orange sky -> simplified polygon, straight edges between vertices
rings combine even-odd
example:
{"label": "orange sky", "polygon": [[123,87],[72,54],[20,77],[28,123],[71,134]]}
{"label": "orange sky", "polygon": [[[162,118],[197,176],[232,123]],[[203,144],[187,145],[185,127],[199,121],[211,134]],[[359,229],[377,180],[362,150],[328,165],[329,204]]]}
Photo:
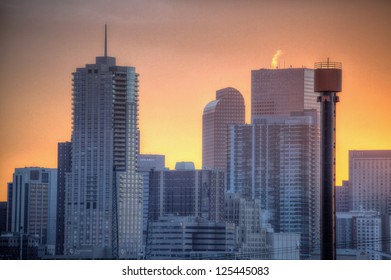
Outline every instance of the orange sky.
{"label": "orange sky", "polygon": [[0,200],[6,200],[6,182],[11,181],[14,168],[29,166],[56,167],[58,142],[70,140],[71,130],[71,73],[78,67],[82,67],[87,63],[94,63],[95,57],[103,54],[103,32],[105,22],[109,25],[109,55],[116,57],[119,65],[135,66],[140,76],[140,120],[142,153],[165,153],[167,165],[172,168],[176,161],[195,161],[196,167],[201,168],[201,124],[203,107],[215,96],[215,90],[228,86],[237,88],[245,96],[248,122],[250,114],[250,70],[269,66],[276,51],[281,49],[280,67],[313,67],[314,62],[330,59],[343,63],[343,90],[337,110],[337,180],[348,179],[348,149],[391,149],[391,35],[391,5],[386,1],[248,1],[218,0],[199,1],[157,0],[147,1],[137,0],[109,1],[85,1],[81,4],[52,0],[3,0],[0,4],[0,139]]}

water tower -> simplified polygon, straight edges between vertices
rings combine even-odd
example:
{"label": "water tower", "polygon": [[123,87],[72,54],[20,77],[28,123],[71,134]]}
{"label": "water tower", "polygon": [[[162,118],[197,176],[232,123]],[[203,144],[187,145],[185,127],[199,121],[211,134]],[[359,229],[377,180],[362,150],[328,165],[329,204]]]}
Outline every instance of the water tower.
{"label": "water tower", "polygon": [[337,93],[342,91],[342,65],[338,62],[332,62],[328,61],[315,63],[315,74],[314,85],[315,91],[320,93],[318,100],[321,104],[321,194],[321,259],[326,260],[336,260],[336,245],[335,222],[335,153],[336,143],[335,139],[336,133],[336,103],[340,101]]}

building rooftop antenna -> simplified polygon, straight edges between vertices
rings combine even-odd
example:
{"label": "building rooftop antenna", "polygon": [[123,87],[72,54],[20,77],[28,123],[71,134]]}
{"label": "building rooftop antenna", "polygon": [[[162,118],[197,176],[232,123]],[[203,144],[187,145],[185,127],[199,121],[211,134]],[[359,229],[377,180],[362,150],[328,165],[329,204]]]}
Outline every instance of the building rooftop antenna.
{"label": "building rooftop antenna", "polygon": [[107,57],[107,24],[105,24],[105,35],[104,50],[104,56]]}

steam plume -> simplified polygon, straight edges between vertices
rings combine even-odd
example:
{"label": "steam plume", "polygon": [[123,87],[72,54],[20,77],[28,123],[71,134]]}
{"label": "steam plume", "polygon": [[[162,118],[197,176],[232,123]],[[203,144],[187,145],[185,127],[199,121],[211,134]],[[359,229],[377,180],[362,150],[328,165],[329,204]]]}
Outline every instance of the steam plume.
{"label": "steam plume", "polygon": [[278,65],[278,61],[283,52],[281,51],[283,50],[277,50],[272,59],[272,68],[276,69]]}

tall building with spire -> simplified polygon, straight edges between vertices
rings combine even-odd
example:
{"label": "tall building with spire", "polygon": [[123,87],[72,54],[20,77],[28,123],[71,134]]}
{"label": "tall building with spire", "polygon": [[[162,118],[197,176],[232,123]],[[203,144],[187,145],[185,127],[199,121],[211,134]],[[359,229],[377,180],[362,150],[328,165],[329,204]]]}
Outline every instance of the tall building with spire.
{"label": "tall building with spire", "polygon": [[203,113],[202,157],[202,164],[203,168],[227,171],[227,141],[229,125],[236,124],[245,124],[245,106],[242,94],[237,90],[231,87],[221,89],[216,92],[216,99],[208,103],[205,107]]}
{"label": "tall building with spire", "polygon": [[107,30],[105,26],[105,41],[104,56],[96,57],[96,64],[88,64],[82,68],[77,68],[73,75],[72,162],[71,172],[66,175],[65,208],[65,239],[64,250],[66,255],[79,255],[87,252],[86,258],[117,258],[128,259],[137,258],[141,247],[142,229],[142,192],[141,179],[137,171],[139,149],[138,112],[138,75],[134,67],[116,65],[116,59],[107,55]]}

